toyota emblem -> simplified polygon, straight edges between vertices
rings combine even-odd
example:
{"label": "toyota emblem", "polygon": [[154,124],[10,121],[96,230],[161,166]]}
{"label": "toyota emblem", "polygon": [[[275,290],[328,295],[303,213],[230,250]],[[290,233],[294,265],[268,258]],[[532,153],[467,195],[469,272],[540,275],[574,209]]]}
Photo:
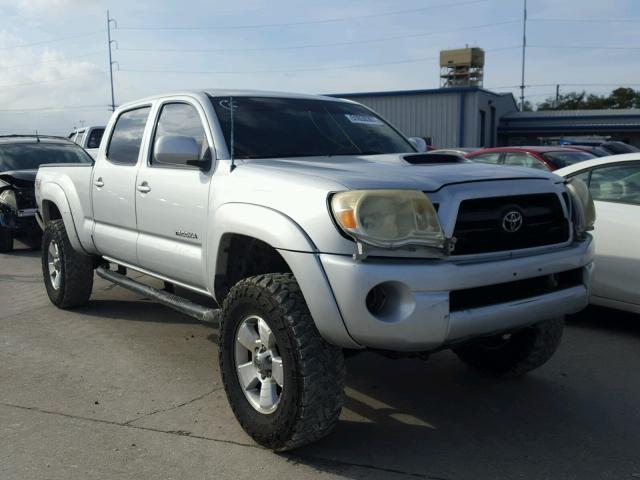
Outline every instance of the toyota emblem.
{"label": "toyota emblem", "polygon": [[502,228],[505,232],[510,233],[514,233],[520,230],[523,224],[523,218],[522,213],[516,210],[511,210],[506,213],[503,217],[502,222]]}

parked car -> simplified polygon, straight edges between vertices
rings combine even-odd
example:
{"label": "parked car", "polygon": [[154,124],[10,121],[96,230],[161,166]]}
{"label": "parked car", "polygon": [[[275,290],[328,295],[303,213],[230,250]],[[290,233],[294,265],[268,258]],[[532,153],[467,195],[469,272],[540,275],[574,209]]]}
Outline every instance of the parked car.
{"label": "parked car", "polygon": [[612,155],[611,152],[599,146],[583,145],[571,145],[570,148],[583,151],[590,153],[596,157],[603,157]]}
{"label": "parked car", "polygon": [[459,147],[455,148],[442,148],[429,151],[432,153],[455,154],[465,156],[469,154],[477,151],[482,150],[482,147]]}
{"label": "parked car", "polygon": [[105,128],[104,126],[92,126],[88,127],[84,127],[76,129],[69,135],[69,139],[82,147],[95,159],[98,151]]}
{"label": "parked car", "polygon": [[524,146],[522,147],[500,147],[483,149],[466,155],[468,158],[476,162],[517,166],[552,171],[575,163],[596,158],[590,153],[566,147],[554,147]]}
{"label": "parked car", "polygon": [[568,179],[576,178],[584,181],[588,186],[595,203],[597,218],[594,233],[596,248],[596,270],[591,292],[591,303],[633,312],[640,313],[640,246],[638,242],[640,238],[640,153],[634,153],[600,158],[566,167],[554,172]]}
{"label": "parked car", "polygon": [[[219,325],[219,365],[230,406],[244,429],[260,444],[282,452],[326,436],[337,423],[344,397],[344,350],[374,350],[415,355],[452,348],[465,363],[493,375],[519,376],[544,364],[557,349],[563,331],[563,316],[586,307],[593,250],[590,234],[592,202],[587,190],[573,191],[551,173],[471,163],[423,163],[428,154],[416,153],[409,140],[370,109],[349,100],[304,95],[212,90],[157,96],[119,106],[106,128],[104,144],[94,165],[78,168],[50,165],[39,168],[36,195],[43,225],[43,276],[49,299],[59,308],[69,308],[89,301],[94,273],[201,320]],[[222,309],[214,309],[139,282],[122,274],[127,267],[214,298]]]}
{"label": "parked car", "polygon": [[574,148],[585,150],[585,147],[590,147],[594,149],[592,152],[597,156],[606,156],[630,153],[635,153],[640,151],[637,147],[621,141],[608,140],[606,141],[596,141],[586,142],[583,144],[575,144],[571,142],[565,142],[563,145]]}
{"label": "parked car", "polygon": [[35,220],[36,206],[34,191],[34,183],[38,167],[44,163],[63,163],[68,164],[77,163],[91,164],[92,160],[81,148],[64,138],[58,137],[27,135],[0,136],[0,252],[7,252],[13,249],[14,238],[20,238],[33,247],[39,244],[41,231]]}

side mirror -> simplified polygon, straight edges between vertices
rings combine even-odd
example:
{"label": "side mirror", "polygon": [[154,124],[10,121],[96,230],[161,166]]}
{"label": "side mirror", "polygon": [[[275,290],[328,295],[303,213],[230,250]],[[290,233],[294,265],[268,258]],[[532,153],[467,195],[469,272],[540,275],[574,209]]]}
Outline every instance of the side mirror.
{"label": "side mirror", "polygon": [[208,162],[205,159],[201,160],[201,150],[196,141],[193,137],[173,135],[159,136],[155,142],[153,156],[155,161],[162,164],[184,164],[201,168]]}
{"label": "side mirror", "polygon": [[418,152],[425,152],[429,149],[426,142],[423,138],[419,137],[410,137],[409,140],[412,145],[416,148]]}

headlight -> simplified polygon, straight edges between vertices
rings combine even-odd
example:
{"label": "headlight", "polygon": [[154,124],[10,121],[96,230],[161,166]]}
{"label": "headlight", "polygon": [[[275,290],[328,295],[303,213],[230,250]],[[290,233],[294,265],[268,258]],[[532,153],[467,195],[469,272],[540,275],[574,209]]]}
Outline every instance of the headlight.
{"label": "headlight", "polygon": [[593,230],[596,218],[595,208],[593,200],[586,184],[581,180],[577,178],[573,178],[567,182],[567,188],[572,199],[573,211],[573,220],[577,235],[581,237],[588,231]]}
{"label": "headlight", "polygon": [[14,210],[17,210],[17,201],[16,196],[14,191],[10,190],[6,190],[1,193],[0,194],[0,203],[2,203]]}
{"label": "headlight", "polygon": [[370,245],[386,248],[394,248],[410,245],[421,245],[442,248],[445,244],[445,238],[434,206],[423,192],[408,190],[362,190],[336,193],[331,200],[331,208],[338,225],[348,234],[357,240]]}

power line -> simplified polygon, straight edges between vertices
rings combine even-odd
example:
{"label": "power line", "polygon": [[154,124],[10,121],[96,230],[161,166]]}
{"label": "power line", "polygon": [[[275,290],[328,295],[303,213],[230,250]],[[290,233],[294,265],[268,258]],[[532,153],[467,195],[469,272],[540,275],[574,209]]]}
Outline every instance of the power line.
{"label": "power line", "polygon": [[587,19],[565,18],[530,18],[529,21],[538,22],[550,22],[573,23],[636,23],[640,22],[640,19]]}
{"label": "power line", "polygon": [[102,31],[95,31],[97,32],[92,32],[70,36],[54,38],[49,40],[31,43],[30,44],[18,45],[10,47],[4,47],[0,48],[0,50],[8,50],[24,48],[62,41],[70,39],[83,38],[85,37],[97,35],[102,33]]}
{"label": "power line", "polygon": [[75,106],[53,107],[27,108],[5,109],[0,109],[0,112],[5,113],[17,113],[22,112],[27,113],[34,112],[57,111],[63,111],[71,109],[93,109],[104,108],[104,105],[84,105],[80,106]]}
{"label": "power line", "polygon": [[312,44],[294,45],[275,47],[226,48],[204,49],[174,49],[152,48],[122,48],[118,51],[147,52],[164,52],[187,53],[204,53],[227,52],[277,51],[280,50],[290,50],[352,45],[363,44],[394,40],[423,37],[456,31],[465,31],[474,29],[505,25],[519,22],[519,20],[511,20],[509,21],[497,22],[485,24],[475,25],[443,30],[434,31],[422,33],[383,37],[342,42],[322,43]]}
{"label": "power line", "polygon": [[104,51],[100,50],[74,56],[56,60],[48,60],[37,62],[25,64],[5,66],[0,66],[0,70],[4,70],[23,67],[30,66],[34,66],[44,64],[57,63],[61,63],[66,61],[90,56],[104,53]]}
{"label": "power line", "polygon": [[[251,70],[249,71],[210,71],[166,70],[138,69],[120,69],[121,72],[150,73],[190,74],[231,74],[229,75],[242,74],[275,73],[289,73],[313,71],[335,70],[390,65],[413,63],[439,59],[436,55],[431,57],[423,57],[411,59],[385,62],[365,63],[324,67],[311,67],[292,69]],[[520,49],[520,45],[516,46],[502,47],[491,49],[485,49],[485,51],[498,51],[514,49]]]}
{"label": "power line", "polygon": [[53,80],[48,80],[42,81],[21,83],[8,85],[0,85],[0,89],[9,88],[14,88],[33,85],[40,85],[45,84],[62,82],[64,81],[88,77],[102,75],[106,74],[106,72],[100,71],[101,72],[90,73],[82,75],[71,76],[67,77],[63,77]]}
{"label": "power line", "polygon": [[438,8],[445,8],[470,5],[489,2],[493,0],[469,0],[455,3],[446,3],[428,6],[419,8],[371,14],[323,19],[306,21],[279,23],[238,25],[224,26],[220,25],[202,26],[204,27],[192,26],[149,27],[125,27],[119,29],[121,30],[217,30],[248,29],[297,26],[319,24],[334,23],[353,20],[373,18],[421,12]]}
{"label": "power line", "polygon": [[546,49],[577,49],[600,50],[640,50],[640,46],[607,46],[569,45],[527,45],[531,48]]}

